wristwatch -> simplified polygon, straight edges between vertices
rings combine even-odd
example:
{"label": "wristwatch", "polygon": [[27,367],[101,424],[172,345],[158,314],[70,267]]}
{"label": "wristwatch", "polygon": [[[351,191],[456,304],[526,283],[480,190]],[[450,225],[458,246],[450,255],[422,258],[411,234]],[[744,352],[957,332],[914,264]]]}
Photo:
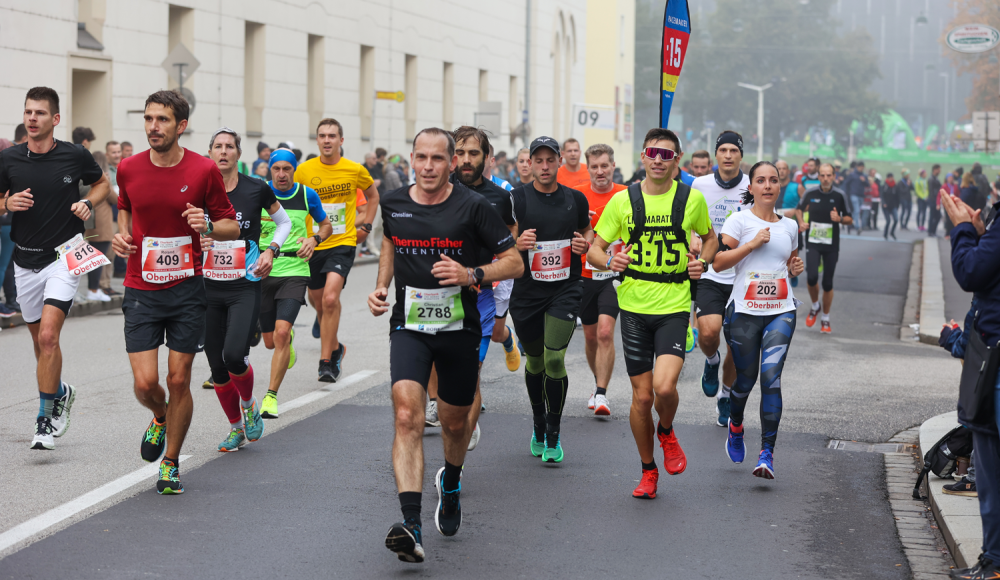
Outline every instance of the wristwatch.
{"label": "wristwatch", "polygon": [[318,234],[313,235],[315,236],[311,236],[316,240],[318,246],[320,244],[324,241],[323,240]]}
{"label": "wristwatch", "polygon": [[272,258],[277,258],[280,250],[280,247],[278,247],[272,244],[268,246],[265,250],[270,250],[272,253]]}
{"label": "wristwatch", "polygon": [[703,265],[703,270],[707,272],[709,268],[709,263],[705,260],[701,258],[698,258],[698,262],[699,260]]}
{"label": "wristwatch", "polygon": [[207,225],[207,229],[205,233],[206,236],[212,234],[214,230],[214,226],[212,221],[208,220],[206,220]]}
{"label": "wristwatch", "polygon": [[93,205],[91,201],[87,199],[83,199],[82,202],[86,205],[87,205],[91,212],[92,210],[93,212]]}
{"label": "wristwatch", "polygon": [[357,228],[363,230],[367,233],[371,233],[373,227],[371,223],[363,223]]}
{"label": "wristwatch", "polygon": [[474,275],[477,285],[481,284],[485,276],[485,271],[480,267],[474,268]]}

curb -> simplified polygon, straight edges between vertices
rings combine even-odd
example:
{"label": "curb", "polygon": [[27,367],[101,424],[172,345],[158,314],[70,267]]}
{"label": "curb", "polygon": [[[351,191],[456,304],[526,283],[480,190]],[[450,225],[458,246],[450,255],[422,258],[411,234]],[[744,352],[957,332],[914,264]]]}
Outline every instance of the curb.
{"label": "curb", "polygon": [[929,237],[924,240],[921,281],[921,289],[918,316],[920,342],[937,346],[940,330],[945,323],[943,279],[941,269],[938,239]]}
{"label": "curb", "polygon": [[[123,302],[123,296],[112,296],[110,302],[84,301],[75,301],[71,309],[67,318],[73,318],[86,316],[112,310],[120,310]],[[26,325],[21,313],[16,313],[13,317],[0,321],[0,328],[12,328]]]}
{"label": "curb", "polygon": [[[933,473],[929,473],[926,480],[927,497],[944,538],[959,568],[964,568],[974,565],[981,551],[983,539],[982,525],[977,498],[949,495],[943,494],[942,485],[954,481],[936,477]],[[920,456],[951,429],[958,425],[956,411],[932,417],[922,424],[919,431]]]}

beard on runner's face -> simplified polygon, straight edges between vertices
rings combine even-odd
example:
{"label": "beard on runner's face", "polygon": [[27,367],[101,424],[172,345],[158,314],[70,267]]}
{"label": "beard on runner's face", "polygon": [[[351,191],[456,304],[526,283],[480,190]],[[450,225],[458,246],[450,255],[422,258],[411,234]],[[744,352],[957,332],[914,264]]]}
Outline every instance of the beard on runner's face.
{"label": "beard on runner's face", "polygon": [[479,181],[482,176],[485,169],[485,157],[483,162],[478,165],[474,165],[467,163],[458,167],[458,176],[460,181],[469,187]]}

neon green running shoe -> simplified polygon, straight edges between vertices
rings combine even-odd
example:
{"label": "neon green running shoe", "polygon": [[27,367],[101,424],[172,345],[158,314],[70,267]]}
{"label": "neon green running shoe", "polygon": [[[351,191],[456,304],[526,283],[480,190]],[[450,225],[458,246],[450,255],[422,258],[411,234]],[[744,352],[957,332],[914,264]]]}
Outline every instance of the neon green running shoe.
{"label": "neon green running shoe", "polygon": [[[546,442],[542,456],[542,460],[547,463],[561,463],[564,458],[564,453],[561,446],[560,435],[558,434],[551,435],[547,433],[546,436]],[[555,442],[554,447],[551,443],[551,438],[555,437]]]}
{"label": "neon green running shoe", "polygon": [[535,457],[542,457],[544,450],[544,443],[537,440],[535,435],[533,432],[530,443],[530,448],[531,454]]}
{"label": "neon green running shoe", "polygon": [[277,400],[275,396],[268,394],[264,398],[261,404],[261,412],[260,414],[262,418],[278,418],[278,409]]}
{"label": "neon green running shoe", "polygon": [[293,329],[291,329],[290,334],[289,346],[290,350],[290,356],[288,365],[288,369],[292,369],[297,360],[297,356],[295,348],[293,343],[295,334]]}
{"label": "neon green running shoe", "polygon": [[230,432],[228,436],[218,447],[218,451],[223,452],[233,452],[238,451],[240,447],[246,443],[246,437],[243,429],[237,429],[233,428]]}
{"label": "neon green running shoe", "polygon": [[687,333],[685,353],[689,353],[693,351],[695,344],[695,335],[694,331],[690,325],[689,325],[687,329]]}
{"label": "neon green running shoe", "polygon": [[162,495],[182,494],[184,489],[179,479],[179,468],[174,462],[165,459],[160,463],[159,470],[159,477],[157,483],[157,492]]}

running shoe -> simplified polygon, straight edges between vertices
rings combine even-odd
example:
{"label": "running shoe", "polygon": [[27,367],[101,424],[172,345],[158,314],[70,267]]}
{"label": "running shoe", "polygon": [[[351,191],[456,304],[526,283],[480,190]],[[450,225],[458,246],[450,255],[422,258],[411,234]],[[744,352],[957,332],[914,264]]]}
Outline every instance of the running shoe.
{"label": "running shoe", "polygon": [[54,430],[53,437],[61,437],[68,429],[70,422],[70,411],[75,399],[76,389],[69,384],[63,383],[65,392],[63,397],[59,397],[54,400],[51,422]]}
{"label": "running shoe", "polygon": [[317,315],[314,321],[312,328],[312,336],[316,339],[321,339],[321,329],[319,320]]}
{"label": "running shoe", "polygon": [[643,469],[641,479],[638,485],[633,492],[633,497],[643,499],[655,499],[656,495],[658,479],[659,474],[658,469],[653,469],[649,470]]}
{"label": "running shoe", "polygon": [[318,379],[320,382],[331,383],[335,382],[332,362],[329,359],[319,360],[318,375]]}
{"label": "running shoe", "polygon": [[955,495],[969,497],[978,497],[976,485],[975,481],[970,481],[967,477],[963,476],[961,480],[952,484],[944,485],[942,489],[943,493],[951,495]]}
{"label": "running shoe", "polygon": [[161,424],[156,422],[154,417],[145,431],[141,444],[140,452],[143,460],[147,462],[154,462],[163,455],[165,448],[166,423]]}
{"label": "running shoe", "polygon": [[728,456],[733,462],[738,464],[742,463],[745,457],[744,432],[734,432],[730,420],[728,423],[728,435],[726,443],[726,451]]}
{"label": "running shoe", "polygon": [[36,450],[54,450],[54,430],[50,418],[43,416],[36,419],[36,431],[30,448]]}
{"label": "running shoe", "polygon": [[247,441],[244,430],[241,428],[233,428],[225,440],[219,444],[218,451],[223,452],[233,452],[238,451],[240,447],[244,445]]}
{"label": "running shoe", "polygon": [[986,557],[985,554],[980,554],[979,559],[975,565],[969,568],[961,569],[954,569],[950,570],[950,578],[958,580],[996,580],[1000,579],[1000,566]]}
{"label": "running shoe", "polygon": [[760,453],[758,463],[753,472],[754,476],[766,479],[774,479],[773,455],[771,450],[765,448]]}
{"label": "running shoe", "polygon": [[98,290],[88,290],[86,297],[86,301],[101,302],[111,302],[111,296],[105,293]]}
{"label": "running shoe", "polygon": [[437,400],[430,400],[426,406],[425,415],[425,426],[436,427],[440,427],[440,422],[438,418],[437,405]]}
{"label": "running shoe", "polygon": [[184,489],[179,479],[179,467],[173,462],[166,459],[160,462],[159,471],[159,477],[157,481],[157,492],[162,495],[182,494]]}
{"label": "running shoe", "polygon": [[333,367],[333,382],[339,380],[342,374],[342,363],[346,354],[346,344],[340,343],[337,351],[334,351],[331,358]]}
{"label": "running shoe", "polygon": [[727,427],[729,422],[731,407],[731,401],[730,397],[721,397],[717,399],[717,412],[718,416],[717,421],[717,426],[722,427]]}
{"label": "running shoe", "polygon": [[203,383],[202,387],[204,388],[202,389],[214,389],[214,384],[212,376],[209,376]]}
{"label": "running shoe", "polygon": [[596,390],[591,396],[588,401],[587,407],[590,411],[595,409],[595,406]]}
{"label": "running shoe", "polygon": [[564,452],[561,446],[560,435],[559,433],[551,433],[547,432],[545,438],[545,446],[542,455],[543,462],[550,463],[561,463],[564,458]]}
{"label": "running shoe", "polygon": [[467,450],[470,451],[474,450],[477,446],[480,440],[481,435],[481,431],[478,420],[472,434],[468,445]]}
{"label": "running shoe", "polygon": [[539,442],[534,433],[533,432],[530,443],[530,448],[531,454],[535,457],[542,457],[545,447],[544,446],[544,442]]}
{"label": "running shoe", "polygon": [[425,554],[421,544],[422,540],[421,526],[412,518],[403,522],[394,524],[390,529],[385,540],[385,547],[395,553],[400,561],[411,563],[423,563]]}
{"label": "running shoe", "polygon": [[0,318],[11,318],[16,313],[13,309],[9,308],[6,304],[0,303]]}
{"label": "running shoe", "polygon": [[671,429],[670,433],[665,435],[657,431],[657,435],[664,454],[664,467],[668,474],[672,475],[676,475],[684,472],[687,465],[686,457],[676,437],[675,430]]}
{"label": "running shoe", "polygon": [[258,322],[254,333],[251,338],[250,343],[251,347],[255,347],[260,343],[262,336],[262,331],[259,322]]}
{"label": "running shoe", "polygon": [[519,370],[521,362],[520,354],[517,348],[513,348],[509,351],[505,351],[505,360],[507,368],[511,372],[515,372]]}
{"label": "running shoe", "polygon": [[832,332],[831,326],[829,321],[821,321],[821,327],[820,332],[822,333],[831,334]]}
{"label": "running shoe", "polygon": [[610,416],[611,412],[610,409],[609,402],[605,395],[595,395],[595,401],[594,414],[597,416]]}
{"label": "running shoe", "polygon": [[435,513],[435,524],[438,531],[445,536],[454,536],[459,530],[462,519],[460,500],[461,485],[460,481],[457,489],[450,491],[443,490],[443,479],[445,467],[441,467],[435,476],[435,485],[438,495],[438,504]]}
{"label": "running shoe", "polygon": [[290,335],[289,342],[290,356],[288,365],[288,369],[292,369],[297,360],[297,356],[295,348],[293,343],[295,334],[294,329],[290,329]]}
{"label": "running shoe", "polygon": [[262,402],[260,410],[260,416],[263,418],[279,418],[277,401],[276,397],[270,394],[266,394]]}
{"label": "running shoe", "polygon": [[244,424],[245,434],[249,442],[254,442],[260,439],[264,430],[264,424],[258,406],[257,402],[254,398],[250,407],[242,409],[243,418]]}
{"label": "running shoe", "polygon": [[819,309],[812,309],[811,307],[805,321],[807,327],[813,327],[816,321],[816,319],[819,313]]}
{"label": "running shoe", "polygon": [[710,364],[706,359],[701,380],[701,384],[704,394],[708,397],[714,397],[718,393],[719,387],[719,381],[718,372],[721,365],[721,357],[720,362],[716,364]]}
{"label": "running shoe", "polygon": [[689,353],[693,351],[695,344],[695,340],[693,328],[689,325],[687,329],[687,334],[685,350],[686,353]]}
{"label": "running shoe", "polygon": [[10,309],[18,313],[22,311],[19,303],[18,303],[16,299],[6,302],[5,306]]}

